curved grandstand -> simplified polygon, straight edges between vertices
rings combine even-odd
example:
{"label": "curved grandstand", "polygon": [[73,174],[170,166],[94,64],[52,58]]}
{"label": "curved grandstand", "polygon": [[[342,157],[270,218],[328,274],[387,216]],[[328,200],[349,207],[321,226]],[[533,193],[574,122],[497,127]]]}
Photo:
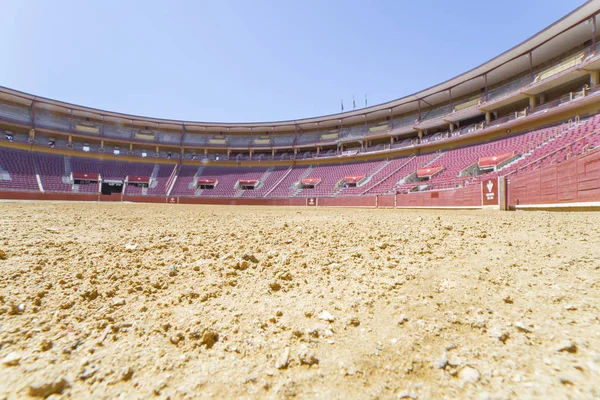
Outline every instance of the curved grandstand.
{"label": "curved grandstand", "polygon": [[[300,120],[259,123],[210,123],[157,119],[103,111],[35,96],[0,87],[0,129],[5,133],[0,144],[0,188],[2,197],[100,199],[166,202],[351,205],[380,206],[425,205],[481,206],[487,204],[540,202],[550,203],[566,201],[557,194],[558,178],[553,179],[554,197],[533,198],[531,191],[519,193],[533,175],[567,161],[579,162],[592,154],[600,142],[600,85],[600,57],[597,40],[597,4],[591,1],[524,42],[480,66],[450,80],[395,101],[350,112]],[[581,199],[578,186],[567,201],[596,200],[593,184]],[[486,204],[485,186],[490,183],[501,191]]]}

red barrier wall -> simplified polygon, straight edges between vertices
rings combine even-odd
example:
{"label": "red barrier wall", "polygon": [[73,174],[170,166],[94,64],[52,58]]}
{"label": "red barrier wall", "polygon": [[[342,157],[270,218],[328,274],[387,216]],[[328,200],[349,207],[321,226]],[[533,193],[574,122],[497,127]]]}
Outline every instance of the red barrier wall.
{"label": "red barrier wall", "polygon": [[600,148],[591,152],[573,158],[567,161],[542,167],[532,172],[510,176],[508,182],[508,198],[509,206],[521,205],[554,204],[581,202],[600,202]]}
{"label": "red barrier wall", "polygon": [[272,199],[266,198],[198,198],[180,197],[178,200],[179,204],[202,204],[225,205],[253,205],[276,206],[306,206],[306,198],[276,198]]}
{"label": "red barrier wall", "polygon": [[97,196],[99,201],[110,202],[118,202],[122,201],[122,197],[120,194],[106,195],[101,194]]}
{"label": "red barrier wall", "polygon": [[123,196],[123,201],[130,202],[156,203],[164,203],[168,202],[168,199],[164,197],[160,196],[161,197],[155,196]]}
{"label": "red barrier wall", "polygon": [[418,192],[406,194],[398,194],[396,202],[397,207],[482,207],[481,188],[478,183],[473,185],[461,188],[445,190],[437,192]]}
{"label": "red barrier wall", "polygon": [[378,197],[378,207],[381,208],[390,208],[394,207],[395,203],[395,196],[393,195],[381,195],[379,196]]}
{"label": "red barrier wall", "polygon": [[353,207],[376,207],[376,196],[363,196],[361,197],[347,197],[325,198],[318,198],[318,206],[331,207],[346,207],[344,206]]}
{"label": "red barrier wall", "polygon": [[24,192],[0,191],[0,199],[17,200],[44,200],[67,201],[98,201],[98,195],[92,194],[82,194],[60,193]]}
{"label": "red barrier wall", "polygon": [[[276,206],[307,206],[307,198],[212,198],[182,197],[178,198],[157,196],[122,196],[117,194],[113,195],[98,195],[63,193],[17,192],[0,192],[0,199],[58,200],[89,201],[115,202],[126,201],[132,202],[153,203],[203,204],[210,205],[253,205]],[[418,193],[397,195],[397,205],[406,207],[417,206],[421,207],[426,206],[430,207],[451,206],[481,206],[481,194],[479,184],[464,188],[434,192]],[[395,201],[394,195],[381,195],[379,196],[341,197],[327,198],[318,198],[318,207],[326,207],[394,207]]]}

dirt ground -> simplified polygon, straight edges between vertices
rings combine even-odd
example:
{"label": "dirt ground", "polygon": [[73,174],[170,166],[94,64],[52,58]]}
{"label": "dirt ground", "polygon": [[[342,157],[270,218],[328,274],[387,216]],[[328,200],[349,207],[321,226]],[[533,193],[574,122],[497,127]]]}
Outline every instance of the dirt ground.
{"label": "dirt ground", "polygon": [[0,400],[35,396],[57,398],[299,398],[420,399],[599,398],[600,388],[600,213],[575,213],[278,208],[159,205],[0,202]]}

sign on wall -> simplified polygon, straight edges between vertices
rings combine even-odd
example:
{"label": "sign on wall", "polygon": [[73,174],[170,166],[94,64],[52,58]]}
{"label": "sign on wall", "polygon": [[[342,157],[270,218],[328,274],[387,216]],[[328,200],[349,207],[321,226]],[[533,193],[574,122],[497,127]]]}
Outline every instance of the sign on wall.
{"label": "sign on wall", "polygon": [[486,206],[493,205],[499,205],[498,186],[498,178],[490,178],[482,181],[482,205]]}
{"label": "sign on wall", "polygon": [[316,198],[307,198],[307,206],[316,206],[317,204]]}

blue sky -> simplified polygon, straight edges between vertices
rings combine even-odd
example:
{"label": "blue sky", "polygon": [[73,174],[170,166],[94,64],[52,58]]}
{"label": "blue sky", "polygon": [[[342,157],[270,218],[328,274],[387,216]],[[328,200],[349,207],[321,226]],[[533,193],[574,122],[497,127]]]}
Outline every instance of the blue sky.
{"label": "blue sky", "polygon": [[120,0],[85,1],[77,0],[0,0],[0,85],[47,97],[97,108],[146,116],[204,121],[242,122],[283,120],[337,113],[343,98],[346,110],[351,109],[353,93],[358,107],[363,107],[366,93],[370,105],[392,100],[447,80],[480,64],[521,42],[582,4],[583,0],[506,0],[499,2],[472,0],[455,1],[441,0],[362,0],[303,0],[134,1]]}

